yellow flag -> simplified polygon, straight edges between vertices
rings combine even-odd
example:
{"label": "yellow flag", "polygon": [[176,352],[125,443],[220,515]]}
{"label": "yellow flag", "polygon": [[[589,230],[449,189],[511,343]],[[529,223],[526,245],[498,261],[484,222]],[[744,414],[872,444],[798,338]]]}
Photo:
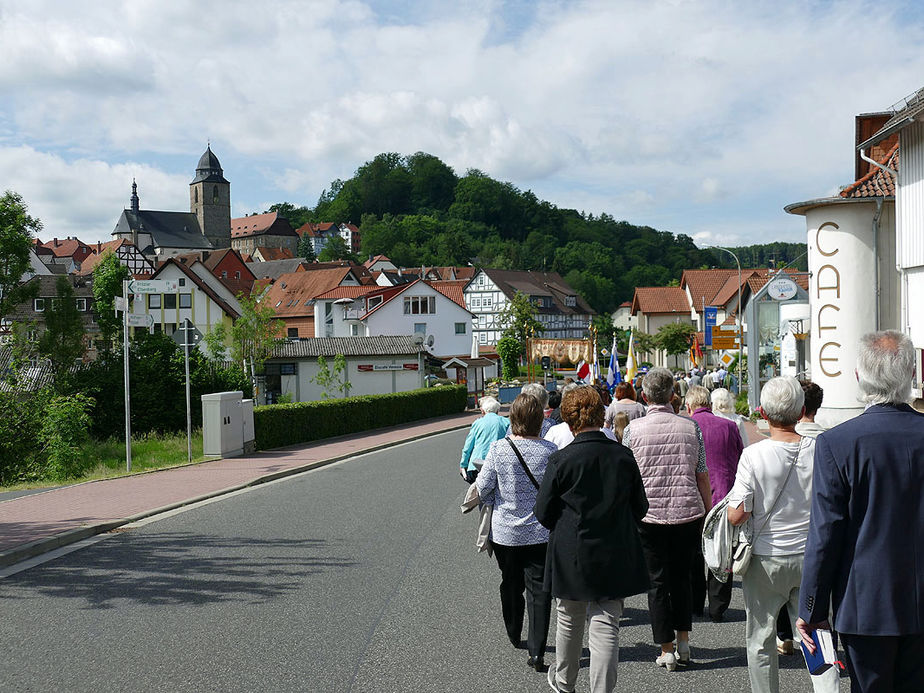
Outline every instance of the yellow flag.
{"label": "yellow flag", "polygon": [[627,356],[626,361],[626,382],[632,382],[637,374],[637,360],[634,345],[634,332],[630,330],[630,336]]}

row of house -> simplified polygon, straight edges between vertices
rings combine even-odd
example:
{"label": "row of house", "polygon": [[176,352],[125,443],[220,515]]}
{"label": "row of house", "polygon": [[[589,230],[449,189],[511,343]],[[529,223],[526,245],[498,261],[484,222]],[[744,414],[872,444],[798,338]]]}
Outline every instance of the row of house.
{"label": "row of house", "polygon": [[[622,329],[635,329],[654,336],[665,325],[676,323],[691,325],[701,349],[707,341],[706,308],[715,309],[715,324],[727,332],[735,332],[739,325],[744,338],[744,347],[748,344],[750,316],[749,307],[753,298],[760,295],[765,286],[778,275],[787,277],[804,292],[808,290],[809,279],[807,273],[785,268],[778,273],[770,268],[738,269],[710,268],[684,270],[678,286],[658,287],[636,287],[632,301],[623,303],[612,315],[614,325]],[[763,317],[763,339],[770,342],[773,349],[781,338],[780,328],[800,338],[808,332],[808,301],[795,301],[781,306],[782,314],[775,315],[774,330],[767,325],[768,317]],[[688,367],[692,364],[684,357],[671,357],[661,349],[646,355],[654,365],[668,367]],[[716,366],[722,351],[736,351],[726,349],[711,351],[707,349],[706,362]],[[803,347],[800,360],[796,372],[805,371],[805,349]]]}

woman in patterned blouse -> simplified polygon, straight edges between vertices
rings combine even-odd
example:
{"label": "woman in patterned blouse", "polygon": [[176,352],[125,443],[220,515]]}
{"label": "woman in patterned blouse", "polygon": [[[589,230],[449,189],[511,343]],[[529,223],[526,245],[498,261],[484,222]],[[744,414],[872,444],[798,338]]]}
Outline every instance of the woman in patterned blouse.
{"label": "woman in patterned blouse", "polygon": [[502,613],[508,638],[515,647],[521,647],[521,636],[525,610],[530,618],[527,636],[528,666],[539,671],[545,671],[543,659],[547,641],[552,597],[543,588],[546,549],[549,533],[536,519],[533,512],[539,486],[545,473],[548,456],[557,450],[555,445],[538,437],[543,417],[543,408],[535,397],[521,393],[510,407],[510,436],[492,443],[482,471],[475,482],[482,502],[493,506],[491,536],[492,548],[502,575],[500,589]]}

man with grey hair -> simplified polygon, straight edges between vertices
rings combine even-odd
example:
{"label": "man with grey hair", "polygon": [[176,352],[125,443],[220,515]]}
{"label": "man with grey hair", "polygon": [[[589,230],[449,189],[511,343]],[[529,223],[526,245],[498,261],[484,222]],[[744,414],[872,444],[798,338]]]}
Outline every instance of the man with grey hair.
{"label": "man with grey hair", "polygon": [[[769,424],[771,436],[746,448],[741,455],[733,487],[728,495],[728,519],[734,525],[741,525],[750,519],[752,555],[749,565],[741,578],[746,614],[745,632],[748,669],[752,693],[779,693],[778,654],[776,644],[776,624],[781,607],[785,606],[791,625],[795,621],[799,602],[799,589],[809,525],[809,507],[812,485],[814,439],[799,437],[794,428],[804,412],[804,393],[796,378],[785,376],[771,379],[762,387],[760,395],[760,411]],[[819,676],[812,677],[814,691],[836,693],[839,684],[836,670],[832,669]]]}
{"label": "man with grey hair", "polygon": [[643,395],[649,405],[646,415],[630,422],[623,434],[623,444],[634,452],[650,507],[640,525],[640,535],[651,582],[648,597],[653,639],[661,648],[655,662],[673,672],[679,663],[688,664],[691,660],[689,633],[692,626],[691,567],[701,536],[703,518],[712,505],[711,492],[702,433],[695,421],[676,414],[671,404],[674,393],[674,376],[667,368],[654,368],[647,373],[643,382]]}
{"label": "man with grey hair", "polygon": [[833,625],[840,636],[847,656],[852,692],[924,691],[924,505],[920,498],[924,477],[924,415],[908,407],[914,375],[915,349],[907,336],[893,330],[864,335],[860,342],[857,371],[860,393],[869,408],[862,414],[819,435],[816,446],[811,518],[801,590],[802,599],[797,627],[810,650],[815,651],[808,635],[818,628],[831,628],[827,618],[833,607]]}
{"label": "man with grey hair", "polygon": [[[547,408],[549,397],[549,391],[539,383],[530,383],[522,387],[521,393],[533,396],[539,403],[543,410]],[[542,437],[556,424],[549,418],[544,416],[542,422],[539,436]]]}

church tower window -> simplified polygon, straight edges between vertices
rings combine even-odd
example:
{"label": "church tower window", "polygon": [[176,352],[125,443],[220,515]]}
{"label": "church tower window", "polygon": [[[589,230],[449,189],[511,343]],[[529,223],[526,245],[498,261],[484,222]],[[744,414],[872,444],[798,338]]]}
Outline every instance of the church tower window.
{"label": "church tower window", "polygon": [[219,190],[217,185],[213,186],[212,200],[213,204],[218,204],[219,202]]}

